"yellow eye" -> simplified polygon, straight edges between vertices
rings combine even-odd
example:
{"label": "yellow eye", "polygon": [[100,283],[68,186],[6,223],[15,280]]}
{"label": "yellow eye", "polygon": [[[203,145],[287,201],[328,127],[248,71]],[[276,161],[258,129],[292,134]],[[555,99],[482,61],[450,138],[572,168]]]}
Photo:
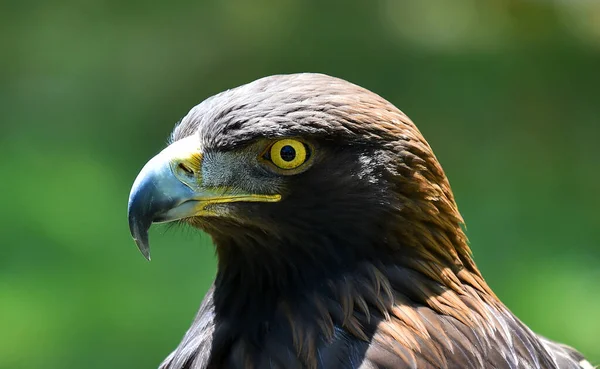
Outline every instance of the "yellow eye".
{"label": "yellow eye", "polygon": [[277,167],[288,170],[297,168],[307,160],[308,156],[306,145],[299,141],[291,139],[283,139],[275,142],[270,148],[268,157]]}

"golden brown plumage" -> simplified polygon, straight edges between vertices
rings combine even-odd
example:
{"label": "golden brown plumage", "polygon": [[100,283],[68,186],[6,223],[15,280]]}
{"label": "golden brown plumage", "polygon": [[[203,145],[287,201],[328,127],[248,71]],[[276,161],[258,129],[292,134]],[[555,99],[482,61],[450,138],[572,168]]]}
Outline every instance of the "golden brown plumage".
{"label": "golden brown plumage", "polygon": [[[219,261],[218,274],[194,322],[177,349],[161,365],[166,368],[586,368],[581,354],[535,335],[502,304],[487,285],[473,261],[454,198],[447,179],[431,148],[410,119],[382,97],[348,82],[323,75],[303,74],[268,77],[215,96],[194,107],[172,134],[173,149],[147,164],[132,190],[129,208],[131,230],[143,251],[147,252],[147,230],[151,222],[180,219],[212,235]],[[289,172],[274,166],[268,150],[281,138],[301,141],[308,152],[306,162]],[[179,147],[184,147],[197,161],[186,160]]]}

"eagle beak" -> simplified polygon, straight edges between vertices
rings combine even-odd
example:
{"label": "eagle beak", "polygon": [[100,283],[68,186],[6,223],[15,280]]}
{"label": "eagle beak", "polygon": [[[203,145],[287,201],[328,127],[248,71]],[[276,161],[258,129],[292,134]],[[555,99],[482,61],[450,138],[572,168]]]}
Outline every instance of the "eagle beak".
{"label": "eagle beak", "polygon": [[198,138],[194,135],[171,144],[147,163],[139,173],[131,189],[128,205],[128,217],[130,232],[139,249],[146,259],[150,260],[150,253],[148,237],[148,231],[152,223],[163,223],[196,216],[219,216],[206,207],[212,204],[244,201],[249,202],[275,202],[281,199],[281,195],[266,195],[241,193],[237,189],[234,194],[231,189],[226,187],[204,187],[202,179],[202,166],[203,156],[198,144]]}

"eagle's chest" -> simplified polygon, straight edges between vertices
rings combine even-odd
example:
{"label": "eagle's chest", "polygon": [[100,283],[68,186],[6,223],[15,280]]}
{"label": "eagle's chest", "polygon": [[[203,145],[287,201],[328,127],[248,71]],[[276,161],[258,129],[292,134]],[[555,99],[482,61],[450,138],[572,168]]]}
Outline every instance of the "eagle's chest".
{"label": "eagle's chest", "polygon": [[354,369],[360,367],[369,343],[353,338],[342,329],[335,327],[335,335],[329,341],[314,332],[306,331],[302,333],[291,331],[287,322],[274,320],[268,324],[268,329],[257,339],[253,339],[243,334],[231,336],[229,341],[221,339],[228,334],[219,330],[227,328],[225,323],[223,327],[215,326],[215,333],[204,346],[211,348],[205,365],[189,367],[195,369],[295,369]]}

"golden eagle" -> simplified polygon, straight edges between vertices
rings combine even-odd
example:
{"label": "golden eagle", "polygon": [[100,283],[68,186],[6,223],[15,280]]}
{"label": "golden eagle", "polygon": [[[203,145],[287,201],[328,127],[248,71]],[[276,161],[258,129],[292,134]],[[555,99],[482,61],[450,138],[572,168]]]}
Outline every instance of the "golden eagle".
{"label": "golden eagle", "polygon": [[193,323],[178,347],[162,364],[163,369],[301,369],[369,369],[592,368],[577,351],[537,335],[514,316],[486,284],[472,258],[449,182],[431,149],[410,118],[377,94],[340,79],[318,74],[298,74],[267,77],[211,97],[193,108],[173,130],[170,145],[146,164],[132,186],[128,209],[130,231],[143,254],[149,259],[148,230],[152,223],[180,221],[210,234],[218,257],[218,273]]}

